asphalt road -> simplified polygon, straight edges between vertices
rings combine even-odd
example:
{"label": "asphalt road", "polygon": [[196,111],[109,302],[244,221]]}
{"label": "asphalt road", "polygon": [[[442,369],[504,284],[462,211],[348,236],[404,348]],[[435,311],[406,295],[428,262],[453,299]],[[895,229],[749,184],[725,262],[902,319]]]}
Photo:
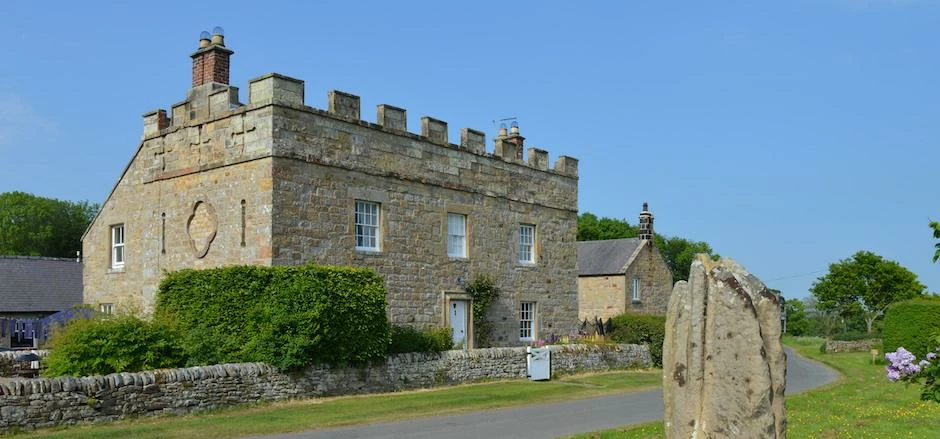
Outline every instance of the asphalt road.
{"label": "asphalt road", "polygon": [[[428,439],[433,438],[475,439],[492,438],[548,438],[613,428],[625,425],[653,421],[663,418],[662,391],[655,391],[629,393],[558,403],[482,411],[459,415],[441,416],[394,422],[310,431],[285,435],[270,436],[266,439],[341,439],[366,438],[379,439],[402,438]],[[793,393],[827,384],[837,378],[836,372],[818,363],[803,359],[787,349],[788,356],[787,379],[787,394]]]}

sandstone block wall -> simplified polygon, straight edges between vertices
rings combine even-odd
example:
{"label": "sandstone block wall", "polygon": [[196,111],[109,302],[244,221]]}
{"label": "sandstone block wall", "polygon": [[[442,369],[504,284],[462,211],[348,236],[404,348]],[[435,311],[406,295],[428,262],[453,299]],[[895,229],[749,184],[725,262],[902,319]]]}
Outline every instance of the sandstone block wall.
{"label": "sandstone block wall", "polygon": [[[30,429],[82,422],[107,421],[131,416],[185,413],[248,403],[330,395],[384,392],[490,379],[526,378],[526,348],[516,347],[443,352],[438,354],[404,354],[393,356],[383,363],[363,368],[310,367],[301,374],[285,374],[268,365],[257,363],[233,364],[76,378],[17,380],[0,383],[0,434],[16,428]],[[552,346],[552,375],[584,371],[596,371],[651,366],[650,354],[646,346],[628,345],[592,346],[586,345]]]}
{"label": "sandstone block wall", "polygon": [[882,339],[869,339],[867,340],[844,341],[832,340],[826,340],[826,353],[853,352],[869,351],[872,349],[882,349]]}
{"label": "sandstone block wall", "polygon": [[578,278],[578,297],[579,321],[587,319],[591,323],[596,316],[605,320],[617,315],[622,314],[625,310],[628,293],[625,275],[614,275],[612,276],[583,276]]}

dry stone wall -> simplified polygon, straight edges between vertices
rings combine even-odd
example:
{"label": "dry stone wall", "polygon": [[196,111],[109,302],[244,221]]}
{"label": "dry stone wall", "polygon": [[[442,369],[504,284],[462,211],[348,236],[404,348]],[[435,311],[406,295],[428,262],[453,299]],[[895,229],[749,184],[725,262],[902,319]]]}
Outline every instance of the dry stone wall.
{"label": "dry stone wall", "polygon": [[868,351],[872,349],[880,349],[882,345],[882,339],[868,339],[866,340],[845,341],[831,340],[827,340],[826,345],[826,352],[829,353],[852,352],[857,352]]}
{"label": "dry stone wall", "polygon": [[[322,366],[308,368],[301,374],[281,373],[271,366],[259,363],[232,364],[75,378],[40,379],[0,381],[0,434],[16,428],[30,429],[83,422],[113,420],[129,416],[178,414],[255,402],[335,395],[385,392],[491,379],[526,378],[526,348],[516,347],[443,352],[438,354],[402,354],[392,356],[384,362],[360,368],[333,368]],[[565,345],[552,347],[552,374],[564,374],[583,371],[598,371],[651,366],[648,347],[635,345]]]}

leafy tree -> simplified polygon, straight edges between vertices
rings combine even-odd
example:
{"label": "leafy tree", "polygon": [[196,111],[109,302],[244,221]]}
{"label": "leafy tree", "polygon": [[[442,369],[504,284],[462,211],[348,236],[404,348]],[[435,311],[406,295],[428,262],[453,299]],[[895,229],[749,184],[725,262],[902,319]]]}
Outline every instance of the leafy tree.
{"label": "leafy tree", "polygon": [[868,251],[859,251],[850,258],[829,265],[829,273],[817,279],[809,290],[817,298],[819,309],[823,311],[835,311],[844,318],[861,317],[865,321],[868,333],[871,333],[874,321],[883,315],[888,306],[895,302],[912,298],[922,295],[926,287],[917,280],[917,276],[896,262],[888,260]]}
{"label": "leafy tree", "polygon": [[[940,222],[934,221],[929,222],[929,227],[933,229],[933,238],[940,239]],[[940,240],[935,244],[936,249],[935,253],[933,257],[933,262],[937,262],[940,258]]]}
{"label": "leafy tree", "polygon": [[98,205],[85,202],[73,202],[41,197],[23,192],[5,192],[0,195],[0,254],[9,255],[43,256],[52,257],[74,257],[81,248],[81,236],[98,211]]}
{"label": "leafy tree", "polygon": [[[715,260],[718,256],[707,243],[694,241],[679,237],[665,237],[659,234],[655,234],[654,241],[662,256],[672,272],[674,281],[688,280],[690,266],[695,255],[699,253],[706,253]],[[638,228],[630,224],[624,219],[616,219],[605,217],[599,218],[588,211],[579,215],[577,240],[582,241],[633,238],[639,235]]]}
{"label": "leafy tree", "polygon": [[787,299],[784,303],[786,314],[786,319],[787,333],[791,335],[798,336],[806,335],[809,328],[809,322],[807,318],[805,306],[801,300],[797,299]]}

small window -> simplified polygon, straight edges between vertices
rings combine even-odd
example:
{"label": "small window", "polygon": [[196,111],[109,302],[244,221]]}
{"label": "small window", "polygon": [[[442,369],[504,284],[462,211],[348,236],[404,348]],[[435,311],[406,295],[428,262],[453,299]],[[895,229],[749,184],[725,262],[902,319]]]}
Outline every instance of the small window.
{"label": "small window", "polygon": [[535,226],[530,224],[521,224],[519,228],[519,243],[518,258],[519,262],[530,263],[535,263],[534,245],[535,239]]}
{"label": "small window", "polygon": [[125,259],[125,230],[123,224],[111,226],[111,268],[120,268],[124,267]]}
{"label": "small window", "polygon": [[520,341],[530,341],[534,340],[535,315],[536,303],[534,302],[520,302]]}
{"label": "small window", "polygon": [[639,284],[640,282],[639,277],[634,276],[632,279],[632,293],[631,297],[633,302],[639,302],[640,300],[639,289]]}
{"label": "small window", "polygon": [[447,248],[448,256],[452,257],[467,258],[466,245],[466,215],[452,213],[448,213],[448,225]]}
{"label": "small window", "polygon": [[357,200],[355,206],[356,250],[380,251],[379,222],[380,205],[377,203]]}
{"label": "small window", "polygon": [[112,303],[101,303],[99,306],[99,310],[101,314],[109,315],[113,315],[114,313],[114,304]]}

